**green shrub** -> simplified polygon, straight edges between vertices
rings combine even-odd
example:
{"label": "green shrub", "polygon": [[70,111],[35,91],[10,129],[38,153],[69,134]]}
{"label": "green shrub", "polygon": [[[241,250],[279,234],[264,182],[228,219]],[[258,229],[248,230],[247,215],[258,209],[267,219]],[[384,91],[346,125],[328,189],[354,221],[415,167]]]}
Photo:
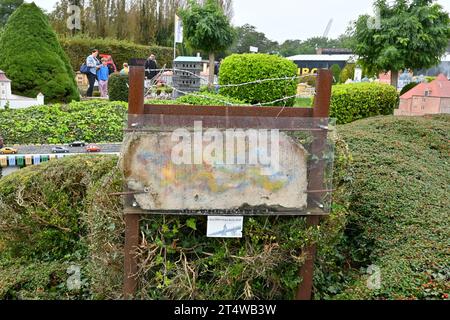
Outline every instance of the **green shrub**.
{"label": "green shrub", "polygon": [[10,175],[0,179],[0,193],[2,197],[0,203],[0,241],[7,249],[8,254],[12,257],[44,261],[63,259],[67,253],[82,250],[82,244],[79,237],[84,232],[80,222],[80,215],[83,211],[84,201],[89,184],[101,177],[111,169],[106,166],[99,166],[96,162],[107,161],[112,166],[109,158],[101,158],[84,157],[79,159],[69,159],[64,163],[69,164],[65,170],[62,162],[49,163],[33,167],[19,172],[15,175]]}
{"label": "green shrub", "polygon": [[67,56],[61,47],[56,36],[43,12],[34,3],[28,4],[24,3],[10,17],[0,40],[0,67],[12,81],[12,89],[15,93],[35,98],[39,92],[44,93],[46,102],[69,102],[73,100],[79,100],[80,96],[75,81],[75,75],[72,70]]}
{"label": "green shrub", "polygon": [[202,106],[216,106],[237,105],[241,105],[243,106],[247,104],[240,100],[217,94],[205,92],[193,93],[186,95],[180,97],[176,100],[178,104],[201,105]]}
{"label": "green shrub", "polygon": [[108,84],[108,88],[109,100],[112,101],[119,101],[128,102],[129,89],[128,84],[129,83],[128,76],[124,75],[116,74],[112,74],[109,79]]}
{"label": "green shrub", "polygon": [[333,83],[335,83],[335,84],[340,82],[341,69],[339,65],[335,64],[333,64],[330,69],[333,75]]}
{"label": "green shrub", "polygon": [[406,93],[410,90],[417,86],[420,83],[412,82],[408,84],[403,87],[400,93],[400,97],[401,96]]}
{"label": "green shrub", "polygon": [[74,71],[78,71],[82,63],[84,63],[93,48],[97,48],[101,54],[111,54],[118,69],[120,69],[123,63],[128,61],[132,58],[148,58],[151,53],[155,54],[158,62],[158,67],[162,68],[166,64],[168,68],[172,65],[173,55],[173,49],[171,48],[156,46],[145,46],[126,41],[122,41],[114,39],[94,39],[86,37],[78,37],[66,38],[60,38],[60,42],[70,59],[71,66]]}
{"label": "green shrub", "polygon": [[348,79],[352,79],[353,81],[356,65],[354,64],[347,64],[342,70],[341,74],[339,79],[340,83],[344,84]]}
{"label": "green shrub", "polygon": [[[0,268],[0,299],[6,296],[13,297],[25,292],[28,298],[60,298],[67,295],[62,279],[55,275],[55,280],[60,288],[57,292],[54,285],[44,286],[42,290],[37,290],[48,274],[44,265],[37,265],[40,280],[23,283],[23,272],[31,279],[32,275],[28,271],[36,261],[42,261],[51,243],[31,241],[39,235],[54,228],[45,221],[58,222],[58,227],[69,228],[67,234],[79,239],[76,245],[69,246],[67,240],[56,243],[53,251],[59,253],[48,256],[46,262],[82,260],[82,273],[87,285],[81,298],[109,299],[120,298],[123,284],[123,245],[124,237],[123,204],[120,197],[110,197],[110,193],[123,191],[122,169],[116,165],[117,157],[109,156],[76,156],[53,161],[39,166],[26,168],[0,181],[0,193],[8,195],[3,200],[0,223],[8,223],[13,227],[0,234],[7,239],[0,254],[0,266],[5,253],[20,245],[21,249],[14,257],[13,262],[21,259],[21,268],[18,278],[12,278],[12,267]],[[346,211],[337,207],[329,218],[324,220],[320,228],[308,228],[304,219],[291,217],[246,217],[243,239],[211,239],[206,237],[206,217],[167,217],[149,216],[144,218],[140,224],[144,239],[137,255],[141,272],[139,278],[140,289],[136,298],[183,299],[250,299],[254,298],[277,299],[292,299],[299,283],[298,269],[306,256],[300,251],[303,247],[320,240],[318,257],[329,264],[333,261],[333,244],[342,236]],[[73,196],[73,207],[66,209],[69,214],[61,216],[61,210]],[[21,236],[26,231],[15,233],[22,228],[32,233],[31,238],[22,240]],[[342,164],[346,163],[349,157],[337,149]],[[316,288],[327,287],[325,280],[316,283]],[[44,221],[29,218],[35,216],[43,217]],[[23,198],[18,202],[17,196],[24,194]],[[41,211],[45,206],[52,209]],[[70,218],[70,223],[63,222]],[[316,270],[321,268],[319,263]]]}
{"label": "green shrub", "polygon": [[299,83],[305,83],[312,87],[316,87],[317,76],[315,75],[307,75],[300,77]]}
{"label": "green shrub", "polygon": [[156,105],[176,105],[181,104],[176,101],[177,100],[165,99],[148,99],[150,100],[145,100],[145,104]]}
{"label": "green shrub", "polygon": [[[354,279],[337,299],[445,299],[444,295],[450,292],[449,244],[450,224],[448,217],[450,202],[448,195],[450,176],[450,130],[450,115],[432,117],[379,117],[362,120],[339,127],[339,132],[348,144],[353,157],[352,176],[340,189],[349,191],[348,195],[335,197],[336,201],[349,203],[349,214],[343,255],[351,258],[353,268],[349,278]],[[366,270],[369,265],[379,266],[381,273],[381,288],[377,290],[368,290],[367,285],[367,276]]]}
{"label": "green shrub", "polygon": [[282,98],[294,96],[296,93],[298,81],[296,77],[298,68],[293,62],[279,56],[264,54],[235,54],[224,59],[221,65],[219,77],[219,85],[240,84],[259,80],[268,79],[289,77],[296,78],[293,80],[278,80],[233,87],[220,87],[220,94],[238,99],[250,104],[261,104],[270,103],[271,105],[284,106],[293,106],[296,98],[292,98],[274,103],[271,102]]}
{"label": "green shrub", "polygon": [[356,120],[379,115],[388,115],[393,114],[393,110],[398,106],[399,100],[399,96],[396,90],[390,85],[374,83],[356,83],[352,84],[348,84],[334,85],[332,91],[331,108],[330,112],[332,117],[337,118],[337,123],[342,124],[352,122]]}
{"label": "green shrub", "polygon": [[[400,118],[396,117],[377,117],[339,126],[338,131],[348,144],[341,139],[337,139],[334,203],[333,213],[322,221],[320,228],[306,228],[304,219],[288,217],[250,217],[245,219],[243,239],[210,239],[205,237],[206,217],[145,217],[141,223],[142,240],[137,252],[140,269],[138,298],[195,299],[233,299],[238,298],[291,299],[299,281],[298,267],[306,257],[299,252],[306,245],[317,241],[318,249],[314,277],[315,299],[443,299],[449,291],[448,247],[449,221],[445,214],[450,204],[447,195],[449,176],[449,116],[442,115],[434,117]],[[24,298],[29,299],[116,299],[121,297],[123,278],[123,241],[124,229],[122,199],[108,194],[122,191],[123,183],[120,167],[116,166],[117,156],[90,157],[78,156],[24,169],[0,181],[1,206],[0,219],[0,242],[0,299]],[[70,228],[69,239],[79,239],[72,247],[68,241],[55,242],[56,250],[45,252],[51,245],[44,241],[32,242],[39,235],[49,230],[57,232],[57,226]],[[68,261],[82,266],[83,290],[69,292],[65,286]],[[366,269],[371,263],[381,267],[381,290],[368,290]],[[68,216],[59,214],[68,203],[67,199],[74,199]],[[32,238],[24,239],[20,236],[28,231]],[[37,215],[45,219],[28,219]],[[47,222],[59,223],[56,227]],[[14,260],[9,255],[15,251]],[[75,104],[72,109],[83,107]]]}
{"label": "green shrub", "polygon": [[82,140],[95,143],[106,142],[121,142],[123,139],[123,129],[126,118],[127,110],[127,104],[122,102],[110,102],[103,100],[95,100],[83,102],[73,102],[67,105],[53,105],[32,107],[24,109],[20,109],[0,110],[0,131],[6,143],[11,144],[54,144],[69,143],[75,140]]}

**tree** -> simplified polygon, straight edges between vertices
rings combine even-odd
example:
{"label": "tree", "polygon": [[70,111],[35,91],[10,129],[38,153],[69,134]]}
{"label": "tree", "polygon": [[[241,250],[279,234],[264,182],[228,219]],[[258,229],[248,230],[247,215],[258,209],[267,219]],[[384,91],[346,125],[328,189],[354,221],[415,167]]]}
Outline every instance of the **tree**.
{"label": "tree", "polygon": [[24,1],[25,0],[0,0],[0,27],[4,26],[6,24],[9,17]]}
{"label": "tree", "polygon": [[446,49],[450,35],[449,14],[438,4],[434,4],[432,0],[397,0],[392,4],[385,0],[377,0],[374,5],[380,17],[374,19],[367,15],[360,16],[354,26],[354,33],[357,43],[354,51],[360,58],[362,63],[370,73],[386,72],[391,71],[391,84],[396,87],[398,82],[398,71],[406,68],[413,69],[428,68],[438,64]]}
{"label": "tree", "polygon": [[336,84],[340,82],[341,69],[339,65],[335,64],[333,64],[330,69],[332,71],[333,77],[333,83]]}
{"label": "tree", "polygon": [[12,90],[29,97],[35,97],[40,91],[44,94],[47,102],[69,102],[73,100],[79,100],[79,93],[75,81],[75,77],[68,59],[61,46],[45,15],[35,4],[23,4],[12,14],[0,39],[0,69],[4,70],[12,82]]}
{"label": "tree", "polygon": [[248,53],[250,46],[258,47],[260,53],[270,53],[274,51],[278,51],[278,43],[274,41],[269,40],[263,32],[258,32],[254,26],[247,24],[236,28],[236,41],[231,50],[231,52],[236,53]]}
{"label": "tree", "polygon": [[331,39],[323,37],[313,37],[308,39],[304,41],[298,40],[287,40],[279,46],[279,53],[285,57],[303,54],[316,54],[318,48],[337,48],[352,49],[354,46],[354,39],[352,35],[348,34],[343,34],[337,39]]}
{"label": "tree", "polygon": [[345,84],[348,79],[349,79],[353,80],[355,72],[356,66],[356,64],[352,63],[348,63],[342,70],[340,76],[340,82],[344,84]]}
{"label": "tree", "polygon": [[222,8],[218,4],[217,0],[206,0],[202,6],[193,0],[191,0],[187,8],[180,11],[184,26],[184,35],[187,41],[193,49],[198,49],[209,53],[209,85],[212,86],[214,79],[215,54],[226,49],[232,45],[235,35],[229,19],[224,13]]}

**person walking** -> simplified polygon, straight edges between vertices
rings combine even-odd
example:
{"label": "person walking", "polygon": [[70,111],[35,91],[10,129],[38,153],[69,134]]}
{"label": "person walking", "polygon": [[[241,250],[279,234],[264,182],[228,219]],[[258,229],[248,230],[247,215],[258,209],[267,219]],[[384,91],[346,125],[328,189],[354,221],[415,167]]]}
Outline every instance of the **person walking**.
{"label": "person walking", "polygon": [[95,82],[97,78],[97,71],[100,67],[100,63],[97,57],[99,53],[98,49],[93,49],[90,56],[87,57],[86,61],[86,65],[89,69],[89,71],[87,74],[89,85],[86,95],[88,97],[92,97],[94,88]]}
{"label": "person walking", "polygon": [[107,98],[108,96],[108,83],[110,72],[109,73],[108,61],[106,58],[102,58],[102,64],[97,73],[97,77],[99,82],[99,88],[101,95],[102,98]]}
{"label": "person walking", "polygon": [[145,64],[145,74],[147,79],[151,81],[158,75],[158,69],[155,55],[153,54],[151,54],[149,58],[147,60]]}
{"label": "person walking", "polygon": [[109,69],[109,73],[110,75],[116,72],[117,72],[117,70],[113,60],[111,56],[106,58],[107,60],[107,65]]}

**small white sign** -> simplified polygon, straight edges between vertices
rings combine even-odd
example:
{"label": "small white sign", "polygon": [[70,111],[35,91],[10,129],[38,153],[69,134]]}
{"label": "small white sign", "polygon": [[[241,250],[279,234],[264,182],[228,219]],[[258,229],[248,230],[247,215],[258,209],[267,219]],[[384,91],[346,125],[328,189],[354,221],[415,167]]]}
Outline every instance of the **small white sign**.
{"label": "small white sign", "polygon": [[258,47],[250,46],[250,52],[254,53],[258,53],[259,49]]}
{"label": "small white sign", "polygon": [[228,217],[224,216],[208,216],[207,231],[207,237],[216,238],[242,238],[242,234],[244,217],[242,216],[232,216]]}

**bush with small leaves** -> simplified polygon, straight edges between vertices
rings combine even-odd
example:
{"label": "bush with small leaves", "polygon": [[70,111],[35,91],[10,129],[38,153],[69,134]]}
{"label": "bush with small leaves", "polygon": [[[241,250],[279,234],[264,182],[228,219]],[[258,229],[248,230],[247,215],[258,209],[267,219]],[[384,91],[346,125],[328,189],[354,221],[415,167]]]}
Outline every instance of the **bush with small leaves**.
{"label": "bush with small leaves", "polygon": [[[251,104],[263,104],[279,106],[293,106],[295,102],[295,96],[298,82],[297,73],[297,67],[292,61],[278,56],[265,54],[235,54],[224,59],[221,65],[219,76],[219,84],[224,86],[220,88],[220,94],[241,100]],[[261,79],[289,78],[285,80],[275,80],[258,82]],[[248,82],[256,82],[252,84],[236,86],[227,86],[246,83]],[[293,97],[288,99],[273,103],[270,102],[288,97]]]}

